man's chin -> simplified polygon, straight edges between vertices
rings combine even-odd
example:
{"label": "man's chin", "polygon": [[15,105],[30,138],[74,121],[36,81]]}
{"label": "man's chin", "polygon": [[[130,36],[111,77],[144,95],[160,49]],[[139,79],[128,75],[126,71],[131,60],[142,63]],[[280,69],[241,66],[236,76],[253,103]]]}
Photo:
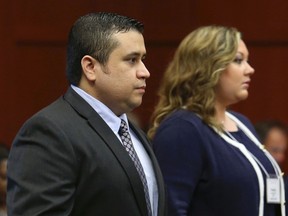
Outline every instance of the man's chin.
{"label": "man's chin", "polygon": [[141,100],[135,101],[131,104],[130,103],[130,107],[132,110],[131,111],[138,107],[142,104],[142,98]]}

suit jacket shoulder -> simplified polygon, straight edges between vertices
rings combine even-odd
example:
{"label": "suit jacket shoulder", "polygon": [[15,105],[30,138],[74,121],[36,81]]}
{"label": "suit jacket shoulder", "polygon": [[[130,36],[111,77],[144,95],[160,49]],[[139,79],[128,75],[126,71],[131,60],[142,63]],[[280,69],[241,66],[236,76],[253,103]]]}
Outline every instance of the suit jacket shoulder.
{"label": "suit jacket shoulder", "polygon": [[[7,202],[9,215],[31,216],[45,214],[57,216],[69,215],[73,216],[106,215],[125,215],[129,216],[146,215],[147,211],[143,186],[136,169],[117,137],[100,116],[75,92],[70,88],[65,95],[37,113],[26,122],[20,130],[14,140],[9,158],[8,177],[8,189]],[[141,138],[152,160],[160,190],[159,199],[159,215],[164,215],[164,190],[160,171],[153,153],[148,145],[146,138],[137,128],[133,127]]]}

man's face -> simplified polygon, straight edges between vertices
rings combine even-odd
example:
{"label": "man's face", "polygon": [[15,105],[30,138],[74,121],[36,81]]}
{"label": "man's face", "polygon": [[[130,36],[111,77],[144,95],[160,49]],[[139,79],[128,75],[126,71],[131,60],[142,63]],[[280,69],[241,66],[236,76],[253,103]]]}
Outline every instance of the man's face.
{"label": "man's face", "polygon": [[146,52],[143,35],[136,31],[130,31],[123,33],[124,32],[117,33],[112,37],[118,42],[118,46],[112,51],[106,64],[101,66],[101,70],[97,71],[95,83],[95,97],[102,102],[112,110],[117,116],[130,111],[139,106],[142,102],[142,98],[145,92],[146,84],[146,79],[150,77],[150,74],[143,62],[146,55]]}
{"label": "man's face", "polygon": [[272,128],[267,135],[267,136],[264,143],[266,148],[279,164],[283,163],[285,159],[285,154],[287,147],[287,137],[285,133],[281,130],[277,128]]}

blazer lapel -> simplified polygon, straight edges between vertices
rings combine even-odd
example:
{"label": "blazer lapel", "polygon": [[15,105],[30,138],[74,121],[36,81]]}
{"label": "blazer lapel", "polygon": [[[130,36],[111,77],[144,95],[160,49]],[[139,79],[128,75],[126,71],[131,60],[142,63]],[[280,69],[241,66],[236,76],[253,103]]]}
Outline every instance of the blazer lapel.
{"label": "blazer lapel", "polygon": [[136,169],[133,162],[126,151],[123,147],[122,144],[110,128],[95,110],[70,87],[67,92],[64,96],[65,100],[75,109],[75,111],[85,118],[86,118],[90,125],[95,131],[103,140],[106,144],[109,147],[127,175],[129,180],[135,196],[138,204],[143,214],[143,215],[147,215],[147,208],[146,204],[144,191],[142,182]]}

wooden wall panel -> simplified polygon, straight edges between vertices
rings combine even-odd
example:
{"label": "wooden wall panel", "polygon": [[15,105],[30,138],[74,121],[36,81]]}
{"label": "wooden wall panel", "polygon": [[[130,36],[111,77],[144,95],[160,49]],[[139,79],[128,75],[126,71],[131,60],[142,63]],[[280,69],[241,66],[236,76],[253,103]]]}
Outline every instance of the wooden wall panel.
{"label": "wooden wall panel", "polygon": [[51,0],[41,1],[35,0],[21,1],[12,1],[12,10],[11,19],[13,27],[13,33],[16,41],[20,42],[55,41],[66,41],[67,35],[70,28],[72,24],[79,16],[88,12],[91,5],[89,0],[78,1],[64,0],[59,1],[57,0]]}
{"label": "wooden wall panel", "polygon": [[66,88],[64,58],[64,51],[62,47],[30,46],[18,46],[13,56],[14,61],[10,67],[9,73],[5,78],[8,82],[6,85],[7,93],[5,102],[8,106],[4,114],[4,118],[9,124],[5,125],[6,132],[5,136],[14,137],[15,133],[27,118],[59,96],[64,90]]}
{"label": "wooden wall panel", "polygon": [[260,2],[244,0],[238,3],[238,4],[232,1],[226,0],[215,2],[212,0],[197,1],[195,13],[195,17],[197,17],[195,24],[197,25],[216,24],[235,26],[245,34],[249,40],[261,41],[274,40],[282,40],[286,41],[288,37],[287,24],[288,18],[287,13],[288,3],[283,0],[278,0],[272,1],[268,0],[264,0]]}
{"label": "wooden wall panel", "polygon": [[195,6],[195,1],[190,1],[188,0],[179,2],[175,1],[165,1],[165,3],[158,1],[148,0],[143,2],[143,7],[146,12],[143,17],[143,21],[145,25],[145,34],[148,41],[154,41],[156,46],[156,42],[160,45],[165,44],[165,45],[170,44],[177,45],[180,40],[189,32],[193,29],[194,25],[193,25],[195,17],[194,14],[197,9]]}
{"label": "wooden wall panel", "polygon": [[146,64],[151,74],[151,78],[147,81],[148,87],[141,107],[135,110],[147,128],[149,119],[157,99],[156,93],[163,73],[176,48],[183,37],[198,26],[214,24],[234,26],[243,32],[244,38],[250,51],[251,63],[256,68],[256,73],[252,78],[249,99],[232,107],[246,115],[254,122],[267,118],[278,118],[288,123],[288,103],[286,98],[288,74],[286,70],[286,58],[288,50],[288,16],[287,12],[288,2],[284,0],[264,0],[260,2],[244,0],[237,4],[230,0],[215,1],[211,0],[184,0],[180,2],[175,1],[129,0],[124,1],[116,0],[49,0],[43,1],[33,0],[19,1],[0,0],[0,63],[1,67],[0,78],[0,96],[2,102],[0,116],[2,123],[0,127],[0,140],[4,140],[9,145],[22,123],[34,113],[61,95],[66,88],[65,71],[65,51],[67,35],[71,25],[79,16],[92,11],[111,11],[134,17],[142,21],[146,25],[144,34],[148,53]]}
{"label": "wooden wall panel", "polygon": [[14,122],[9,121],[9,116],[16,115],[15,110],[11,109],[10,104],[9,106],[10,99],[8,86],[13,84],[12,83],[9,78],[9,74],[13,71],[11,65],[10,58],[13,54],[13,49],[11,49],[12,45],[11,31],[10,14],[11,13],[10,8],[10,1],[8,2],[0,1],[0,69],[1,67],[0,74],[0,97],[1,101],[0,112],[0,117],[1,121],[0,128],[0,141],[6,143],[8,146],[15,130],[13,127],[13,132],[8,130],[11,128],[10,126],[14,125]]}

